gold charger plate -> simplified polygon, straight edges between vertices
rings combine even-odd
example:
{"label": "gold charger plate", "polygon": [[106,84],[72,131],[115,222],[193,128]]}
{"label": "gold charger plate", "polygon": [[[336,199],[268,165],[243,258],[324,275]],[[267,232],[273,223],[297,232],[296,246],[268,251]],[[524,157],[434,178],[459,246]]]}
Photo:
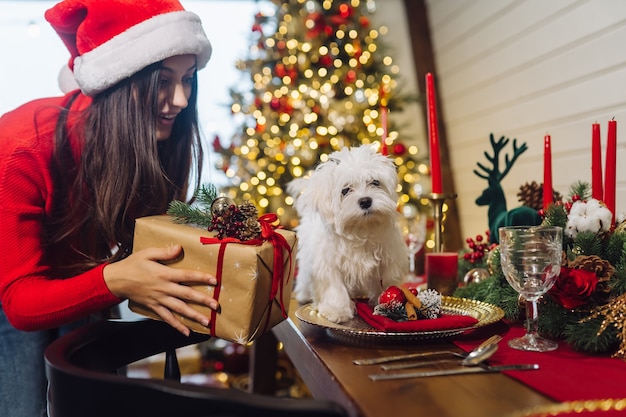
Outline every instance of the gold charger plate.
{"label": "gold charger plate", "polygon": [[442,313],[471,316],[479,321],[474,326],[441,330],[413,332],[385,332],[374,328],[357,316],[347,322],[339,323],[332,322],[319,315],[317,311],[312,308],[311,304],[302,305],[296,310],[295,314],[298,319],[304,322],[327,329],[329,335],[342,339],[370,340],[377,341],[408,341],[446,337],[459,334],[463,332],[497,322],[504,317],[504,312],[500,307],[480,301],[448,296],[442,296]]}

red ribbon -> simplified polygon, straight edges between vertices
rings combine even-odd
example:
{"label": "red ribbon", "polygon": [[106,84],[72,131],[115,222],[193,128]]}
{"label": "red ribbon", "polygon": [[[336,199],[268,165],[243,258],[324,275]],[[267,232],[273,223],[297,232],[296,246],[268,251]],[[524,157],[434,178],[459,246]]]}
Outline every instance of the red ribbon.
{"label": "red ribbon", "polygon": [[[280,291],[279,302],[284,319],[288,316],[283,298],[284,276],[284,263],[283,250],[287,250],[289,261],[289,271],[291,271],[292,265],[292,251],[288,242],[284,236],[276,232],[272,224],[278,220],[277,214],[269,213],[261,216],[258,220],[261,226],[261,235],[257,238],[245,241],[231,237],[220,239],[216,237],[201,237],[199,241],[203,244],[220,244],[216,275],[217,283],[213,298],[218,299],[222,278],[223,261],[226,245],[230,243],[234,243],[257,246],[261,245],[266,241],[271,243],[274,251],[273,272],[272,284],[269,301],[270,304]],[[216,313],[213,309],[211,317],[211,334],[215,336],[215,325]]]}

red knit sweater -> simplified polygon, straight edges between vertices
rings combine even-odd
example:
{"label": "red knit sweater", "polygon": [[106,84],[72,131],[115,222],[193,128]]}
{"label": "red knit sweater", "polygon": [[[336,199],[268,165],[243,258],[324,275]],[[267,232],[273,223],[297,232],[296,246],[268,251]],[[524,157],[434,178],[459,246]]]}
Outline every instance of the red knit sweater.
{"label": "red knit sweater", "polygon": [[[52,203],[53,179],[49,168],[54,147],[54,132],[60,106],[68,100],[67,96],[32,101],[0,117],[0,300],[1,306],[9,320],[17,328],[23,330],[38,330],[60,326],[115,305],[121,301],[110,292],[104,281],[102,265],[79,275],[71,277],[54,276],[54,265],[47,264],[42,239],[44,220],[50,213]],[[72,105],[72,110],[82,110],[89,106],[90,98],[80,95]],[[73,140],[74,152],[78,154],[80,147]]]}

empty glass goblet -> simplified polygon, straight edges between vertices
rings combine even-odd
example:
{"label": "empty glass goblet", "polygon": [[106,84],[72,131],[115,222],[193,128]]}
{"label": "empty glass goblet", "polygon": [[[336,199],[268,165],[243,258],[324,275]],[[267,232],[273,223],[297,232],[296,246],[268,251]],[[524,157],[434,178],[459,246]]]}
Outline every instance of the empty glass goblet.
{"label": "empty glass goblet", "polygon": [[555,341],[546,339],[538,335],[538,317],[537,300],[553,286],[560,272],[562,249],[562,227],[544,227],[512,226],[499,228],[501,263],[504,275],[508,282],[526,301],[526,334],[519,338],[508,341],[509,346],[516,349],[543,352],[557,349],[558,345]]}
{"label": "empty glass goblet", "polygon": [[416,264],[415,259],[416,255],[421,249],[424,243],[426,236],[426,216],[420,212],[414,206],[406,205],[403,208],[399,218],[399,225],[409,250],[409,271],[406,280],[410,282],[414,282],[418,280],[416,272]]}

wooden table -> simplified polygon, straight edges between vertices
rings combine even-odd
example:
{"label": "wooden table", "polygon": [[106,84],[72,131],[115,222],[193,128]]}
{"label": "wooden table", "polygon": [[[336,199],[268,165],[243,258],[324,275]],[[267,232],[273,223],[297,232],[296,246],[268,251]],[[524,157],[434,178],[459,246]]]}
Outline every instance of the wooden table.
{"label": "wooden table", "polygon": [[274,327],[273,333],[278,341],[282,342],[285,351],[315,398],[332,400],[346,408],[351,416],[381,417],[406,415],[436,417],[503,417],[525,408],[554,403],[551,399],[502,374],[465,375],[375,382],[369,380],[368,374],[381,372],[379,365],[357,366],[351,362],[357,358],[373,357],[419,351],[444,350],[462,351],[446,340],[423,340],[391,345],[385,344],[367,345],[341,341],[328,335],[325,329],[302,322],[293,315],[298,307],[294,300],[291,306],[289,319]]}

